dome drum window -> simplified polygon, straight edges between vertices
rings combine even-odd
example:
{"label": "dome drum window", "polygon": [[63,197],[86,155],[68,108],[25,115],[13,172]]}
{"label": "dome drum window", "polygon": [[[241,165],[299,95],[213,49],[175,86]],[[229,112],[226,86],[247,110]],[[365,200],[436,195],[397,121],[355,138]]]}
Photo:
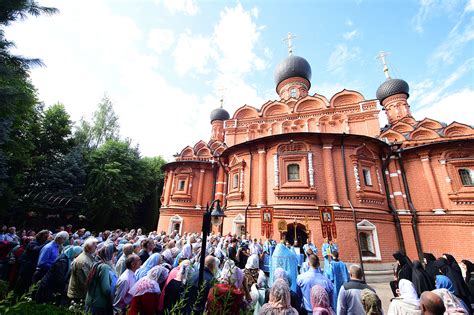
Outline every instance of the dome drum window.
{"label": "dome drum window", "polygon": [[474,170],[466,168],[460,168],[458,171],[461,181],[462,185],[465,186],[474,186]]}

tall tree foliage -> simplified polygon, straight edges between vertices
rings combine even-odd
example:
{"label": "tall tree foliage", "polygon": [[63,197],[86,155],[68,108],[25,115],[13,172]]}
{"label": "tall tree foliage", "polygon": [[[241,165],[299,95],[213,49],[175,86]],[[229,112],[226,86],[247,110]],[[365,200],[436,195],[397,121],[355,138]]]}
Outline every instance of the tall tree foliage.
{"label": "tall tree foliage", "polygon": [[146,185],[147,189],[144,197],[141,203],[138,207],[135,217],[135,224],[141,225],[148,230],[152,230],[156,228],[159,215],[159,209],[161,205],[160,198],[163,190],[164,180],[164,174],[160,168],[167,162],[160,156],[155,157],[144,157],[143,159],[148,173]]}
{"label": "tall tree foliage", "polygon": [[89,162],[86,195],[89,209],[88,214],[88,218],[98,229],[106,227],[127,227],[131,225],[134,217],[136,206],[142,199],[145,193],[147,179],[149,175],[144,161],[140,159],[138,149],[131,147],[129,142],[114,140],[109,140],[104,144],[92,152]]}
{"label": "tall tree foliage", "polygon": [[104,96],[99,104],[97,110],[93,113],[92,122],[90,123],[83,119],[81,120],[75,135],[78,142],[85,147],[90,148],[96,148],[103,144],[109,140],[118,140],[120,128],[118,118],[113,108],[113,104],[107,95]]}
{"label": "tall tree foliage", "polygon": [[4,27],[15,21],[23,19],[30,15],[37,16],[41,14],[50,14],[57,13],[56,9],[39,6],[34,0],[5,0],[0,2],[0,214],[5,214],[5,209],[14,209],[20,197],[17,192],[25,185],[25,181],[31,171],[34,147],[34,141],[38,136],[39,129],[37,124],[39,111],[35,88],[29,83],[28,70],[33,66],[43,64],[37,59],[30,59],[12,54],[10,50],[15,44],[4,37]]}

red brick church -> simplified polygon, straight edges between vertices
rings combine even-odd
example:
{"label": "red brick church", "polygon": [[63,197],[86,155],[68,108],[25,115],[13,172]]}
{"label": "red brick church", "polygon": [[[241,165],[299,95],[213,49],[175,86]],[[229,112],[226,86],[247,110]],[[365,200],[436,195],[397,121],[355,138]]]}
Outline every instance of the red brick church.
{"label": "red brick church", "polygon": [[[376,99],[366,99],[360,92],[344,89],[329,98],[321,94],[308,95],[311,84],[311,67],[303,57],[290,55],[276,67],[275,82],[278,100],[268,101],[257,108],[245,104],[231,115],[221,106],[210,113],[211,135],[208,141],[199,141],[193,146],[187,146],[164,168],[166,175],[157,231],[200,232],[205,205],[216,199],[221,200],[226,216],[219,231],[239,235],[247,232],[252,238],[297,239],[304,244],[309,237],[320,248],[324,237],[336,239],[343,261],[360,262],[359,245],[366,270],[374,274],[388,272],[393,261],[392,253],[402,249],[414,260],[429,251],[437,256],[445,252],[452,253],[457,259],[474,257],[474,127],[458,122],[448,124],[428,118],[413,117],[408,103],[409,87],[405,80],[391,78],[385,65],[386,80],[376,90]],[[389,124],[381,129],[379,124],[380,104]]]}

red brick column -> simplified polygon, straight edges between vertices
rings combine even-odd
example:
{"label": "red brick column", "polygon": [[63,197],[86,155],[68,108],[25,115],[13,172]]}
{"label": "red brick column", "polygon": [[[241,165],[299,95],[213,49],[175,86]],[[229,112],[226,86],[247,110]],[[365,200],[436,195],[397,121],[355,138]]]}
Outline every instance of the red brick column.
{"label": "red brick column", "polygon": [[325,179],[326,183],[327,195],[329,205],[338,207],[340,206],[337,200],[337,194],[335,178],[334,171],[334,167],[332,153],[332,148],[333,148],[332,144],[323,144],[323,151],[322,155],[324,168]]}
{"label": "red brick column", "polygon": [[171,196],[172,183],[174,179],[174,173],[171,169],[168,174],[168,177],[165,190],[164,199],[164,205],[167,206],[169,205],[170,196]]}
{"label": "red brick column", "polygon": [[419,156],[420,157],[424,172],[427,182],[433,204],[433,211],[436,213],[443,214],[445,210],[442,207],[441,201],[439,196],[439,192],[434,176],[432,168],[430,164],[430,158],[428,154],[424,154]]}
{"label": "red brick column", "polygon": [[258,190],[258,199],[257,206],[261,207],[266,205],[267,201],[266,190],[266,181],[267,177],[266,162],[266,152],[264,148],[260,148],[258,151],[259,161],[259,166],[258,177],[259,181]]}
{"label": "red brick column", "polygon": [[199,179],[198,186],[198,191],[197,195],[196,208],[199,209],[204,205],[202,205],[203,185],[204,181],[205,171],[204,169],[200,169]]}

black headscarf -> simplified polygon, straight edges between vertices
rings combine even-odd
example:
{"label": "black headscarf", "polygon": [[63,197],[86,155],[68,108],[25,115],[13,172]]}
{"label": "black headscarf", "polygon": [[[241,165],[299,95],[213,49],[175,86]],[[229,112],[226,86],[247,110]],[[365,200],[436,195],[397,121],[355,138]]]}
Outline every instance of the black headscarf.
{"label": "black headscarf", "polygon": [[[471,279],[471,274],[474,273],[474,265],[471,261],[467,260],[462,260],[462,264],[463,262],[465,266],[466,265],[467,270],[466,271],[465,283],[469,283]],[[474,292],[470,292],[473,293],[474,295]]]}
{"label": "black headscarf", "polygon": [[435,281],[436,276],[441,274],[439,270],[440,269],[436,267],[434,263],[435,263],[436,259],[434,255],[430,253],[424,253],[423,256],[425,258],[426,262],[425,271],[429,274],[433,281],[434,279]]}
{"label": "black headscarf", "polygon": [[456,260],[452,255],[448,254],[444,254],[442,255],[446,257],[448,268],[450,268],[461,275],[462,277],[462,273],[461,269]]}
{"label": "black headscarf", "polygon": [[403,253],[399,251],[398,251],[393,254],[393,257],[400,263],[397,267],[397,271],[398,280],[405,279],[411,281],[412,281],[412,264],[410,259]]}
{"label": "black headscarf", "polygon": [[418,260],[413,261],[412,278],[412,282],[414,285],[418,295],[420,297],[423,292],[427,291],[431,291],[435,289],[435,281],[430,276],[423,268],[422,264]]}
{"label": "black headscarf", "polygon": [[[462,276],[462,273],[459,273],[453,265],[449,263],[447,259],[441,257],[436,260],[435,266],[438,267],[442,274],[446,275],[452,282],[455,289],[455,295],[461,298],[466,298],[470,296],[470,291]],[[460,269],[456,262],[457,267]]]}

